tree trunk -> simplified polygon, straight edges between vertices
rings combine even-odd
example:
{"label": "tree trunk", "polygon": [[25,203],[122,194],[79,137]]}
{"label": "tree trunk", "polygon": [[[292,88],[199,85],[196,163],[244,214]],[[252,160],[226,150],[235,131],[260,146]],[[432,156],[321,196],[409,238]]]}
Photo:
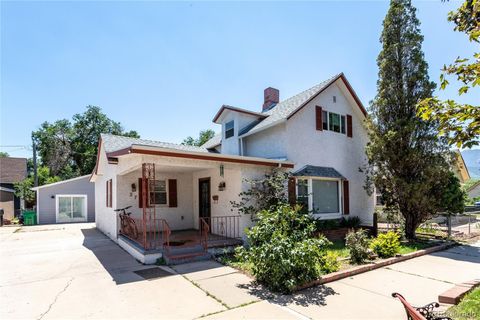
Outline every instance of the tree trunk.
{"label": "tree trunk", "polygon": [[404,214],[405,220],[405,235],[406,239],[411,240],[415,239],[416,238],[415,231],[418,226],[418,223],[417,223],[415,218],[414,218],[413,214]]}

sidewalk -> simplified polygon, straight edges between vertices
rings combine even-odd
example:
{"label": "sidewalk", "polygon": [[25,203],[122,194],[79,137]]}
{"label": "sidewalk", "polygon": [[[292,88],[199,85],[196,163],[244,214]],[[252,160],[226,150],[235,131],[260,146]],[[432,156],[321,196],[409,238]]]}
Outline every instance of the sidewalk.
{"label": "sidewalk", "polygon": [[[203,271],[203,273],[187,272],[185,276],[194,279],[193,274],[202,275],[197,284],[203,290],[207,290],[231,309],[208,316],[207,319],[267,319],[271,318],[282,319],[405,319],[405,311],[400,303],[391,297],[391,292],[398,292],[405,296],[413,305],[423,305],[437,300],[439,295],[457,283],[480,278],[480,243],[470,246],[462,246],[424,256],[324,285],[302,291],[290,296],[273,295],[262,289],[245,282],[246,276],[240,281],[234,279],[233,275],[223,268],[233,269],[226,267],[217,266],[215,274]],[[245,298],[232,301],[235,296]],[[224,270],[225,274],[219,273],[219,270]],[[245,307],[240,304],[249,303]]]}

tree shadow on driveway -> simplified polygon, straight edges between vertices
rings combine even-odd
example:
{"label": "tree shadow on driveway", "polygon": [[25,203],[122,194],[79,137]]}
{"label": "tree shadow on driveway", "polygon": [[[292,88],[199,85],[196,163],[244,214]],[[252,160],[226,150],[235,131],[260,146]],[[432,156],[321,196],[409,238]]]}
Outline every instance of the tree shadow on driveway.
{"label": "tree shadow on driveway", "polygon": [[315,305],[324,306],[326,305],[326,298],[332,295],[339,294],[332,288],[324,285],[320,285],[315,287],[299,291],[292,294],[284,295],[277,293],[273,293],[261,285],[255,282],[251,282],[250,284],[243,284],[237,286],[243,289],[247,289],[250,294],[264,300],[268,300],[273,303],[285,306],[292,304],[303,306]]}

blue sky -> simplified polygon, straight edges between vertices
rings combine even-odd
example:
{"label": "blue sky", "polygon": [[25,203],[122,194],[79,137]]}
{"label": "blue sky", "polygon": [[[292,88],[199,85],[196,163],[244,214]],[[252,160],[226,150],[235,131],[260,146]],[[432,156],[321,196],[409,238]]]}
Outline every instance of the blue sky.
{"label": "blue sky", "polygon": [[[377,76],[376,58],[380,49],[379,38],[389,3],[384,1],[320,2],[247,2],[243,3],[217,2],[1,2],[1,78],[0,145],[30,145],[30,134],[44,121],[53,121],[83,112],[88,104],[100,106],[109,117],[122,123],[126,129],[138,130],[142,138],[176,142],[205,128],[219,129],[210,121],[223,103],[260,111],[263,97],[263,89],[270,86],[280,89],[281,100],[314,85],[339,72],[344,72],[363,102],[367,104],[375,96]],[[475,48],[464,35],[453,31],[453,25],[446,20],[447,13],[461,4],[457,1],[443,2],[439,1],[414,1],[425,39],[423,48],[430,68],[431,79],[437,81],[442,66],[460,56],[470,56]],[[452,86],[439,96],[471,103],[480,101],[479,89],[457,99],[456,87]],[[31,156],[30,152],[0,148],[14,156]]]}

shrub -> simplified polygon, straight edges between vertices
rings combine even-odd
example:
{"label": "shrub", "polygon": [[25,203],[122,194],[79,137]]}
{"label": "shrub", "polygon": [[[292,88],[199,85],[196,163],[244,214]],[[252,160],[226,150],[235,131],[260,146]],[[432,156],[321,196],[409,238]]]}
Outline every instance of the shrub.
{"label": "shrub", "polygon": [[320,265],[320,269],[323,274],[326,274],[338,271],[340,267],[340,264],[338,260],[339,256],[338,254],[332,251],[327,251],[323,256],[321,259]]}
{"label": "shrub", "polygon": [[340,227],[347,228],[356,228],[360,227],[361,223],[361,219],[360,218],[356,216],[351,216],[353,217],[346,217],[348,218],[342,217],[342,218],[339,223]]}
{"label": "shrub", "polygon": [[317,219],[315,222],[316,230],[319,231],[327,230],[338,229],[339,227],[339,220],[337,219],[328,219],[324,220]]}
{"label": "shrub", "polygon": [[292,291],[295,287],[318,278],[323,270],[332,269],[332,258],[328,257],[328,261],[323,259],[326,254],[325,247],[331,243],[323,237],[312,238],[315,227],[313,220],[307,215],[299,213],[300,207],[291,208],[287,205],[282,205],[273,210],[266,210],[259,212],[257,225],[246,231],[250,247],[246,249],[240,249],[236,251],[236,256],[251,265],[251,271],[258,281],[264,284],[271,290],[287,293]]}
{"label": "shrub", "polygon": [[383,234],[379,234],[377,238],[373,239],[370,245],[371,249],[381,258],[386,258],[395,256],[400,250],[400,240],[399,242],[400,237],[398,233],[391,231]]}
{"label": "shrub", "polygon": [[362,229],[357,231],[351,231],[347,234],[346,239],[346,247],[349,249],[351,262],[355,264],[362,264],[366,260],[367,260],[370,254],[369,249],[369,241],[367,233],[365,230]]}

